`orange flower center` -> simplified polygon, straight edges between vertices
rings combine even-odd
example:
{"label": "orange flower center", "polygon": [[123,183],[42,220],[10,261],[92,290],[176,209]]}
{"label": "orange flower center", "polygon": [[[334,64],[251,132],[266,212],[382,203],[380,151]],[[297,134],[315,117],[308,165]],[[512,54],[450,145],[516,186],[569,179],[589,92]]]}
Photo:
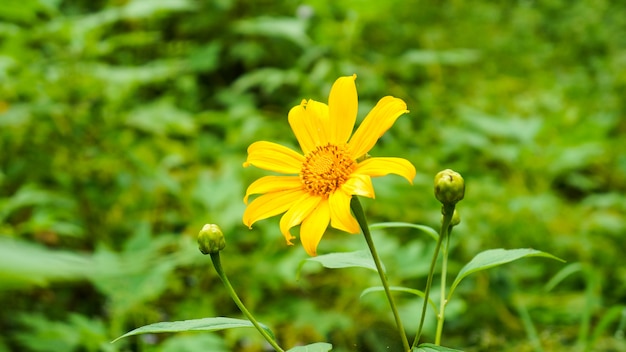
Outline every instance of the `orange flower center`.
{"label": "orange flower center", "polygon": [[345,146],[338,146],[329,144],[325,146],[319,146],[308,154],[305,161],[302,166],[300,177],[305,188],[311,195],[315,195],[327,197],[334,191],[346,182],[356,167],[356,162],[350,158]]}

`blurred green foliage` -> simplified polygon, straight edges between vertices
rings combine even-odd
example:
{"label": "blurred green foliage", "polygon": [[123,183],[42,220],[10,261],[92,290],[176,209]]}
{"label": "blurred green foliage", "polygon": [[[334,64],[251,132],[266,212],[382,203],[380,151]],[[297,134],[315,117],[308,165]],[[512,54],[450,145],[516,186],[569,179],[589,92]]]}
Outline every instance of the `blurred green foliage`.
{"label": "blurred green foliage", "polygon": [[[0,8],[0,290],[2,303],[0,351],[263,351],[263,340],[247,329],[211,334],[146,335],[109,344],[113,338],[144,324],[216,316],[240,317],[205,258],[196,249],[195,236],[204,223],[219,223],[227,237],[224,266],[247,306],[275,331],[285,347],[320,341],[332,342],[336,351],[379,351],[394,347],[395,334],[384,298],[373,293],[359,300],[360,291],[377,284],[376,274],[362,269],[329,270],[309,263],[297,278],[297,268],[306,255],[300,246],[287,247],[274,219],[262,221],[250,232],[241,222],[244,188],[264,171],[241,168],[248,144],[261,139],[297,146],[286,120],[288,110],[305,97],[325,102],[331,84],[339,76],[357,73],[361,118],[384,94],[404,98],[412,112],[398,121],[371,152],[379,156],[400,156],[411,160],[419,171],[413,187],[394,177],[374,180],[378,199],[363,201],[370,219],[439,225],[439,208],[432,194],[432,176],[446,167],[461,172],[467,183],[466,199],[457,206],[463,219],[452,240],[452,275],[479,251],[491,248],[534,247],[568,260],[570,267],[551,261],[531,260],[474,276],[458,287],[455,304],[449,305],[444,344],[469,351],[551,351],[574,350],[614,351],[626,349],[624,337],[626,290],[626,153],[626,20],[623,1],[591,0],[493,1],[387,1],[99,0],[5,0]],[[393,285],[423,288],[433,242],[412,229],[378,229],[373,233]],[[320,245],[320,253],[366,249],[361,237],[330,231]],[[414,331],[420,302],[397,294],[408,330]]]}

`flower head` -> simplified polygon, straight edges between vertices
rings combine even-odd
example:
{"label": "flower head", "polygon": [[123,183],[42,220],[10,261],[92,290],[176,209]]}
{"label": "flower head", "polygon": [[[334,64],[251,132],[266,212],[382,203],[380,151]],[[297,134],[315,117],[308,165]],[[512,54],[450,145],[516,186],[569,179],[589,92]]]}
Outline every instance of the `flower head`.
{"label": "flower head", "polygon": [[355,81],[356,75],[339,78],[332,86],[327,105],[313,100],[305,100],[290,110],[288,120],[302,150],[302,154],[272,142],[261,141],[251,144],[248,149],[248,157],[243,166],[251,165],[285,175],[261,177],[248,187],[244,200],[247,205],[250,194],[261,194],[248,205],[242,220],[250,228],[256,221],[284,213],[280,221],[280,230],[290,245],[293,237],[289,229],[301,224],[300,237],[305,250],[311,256],[316,255],[317,246],[328,226],[351,233],[359,233],[359,225],[350,211],[350,200],[353,195],[375,198],[371,177],[383,176],[391,173],[403,176],[411,183],[416,173],[414,166],[403,158],[371,157],[367,155],[377,141],[393,124],[400,115],[407,113],[405,101],[391,96],[383,97],[365,118],[356,131],[352,134],[357,115],[358,103]]}

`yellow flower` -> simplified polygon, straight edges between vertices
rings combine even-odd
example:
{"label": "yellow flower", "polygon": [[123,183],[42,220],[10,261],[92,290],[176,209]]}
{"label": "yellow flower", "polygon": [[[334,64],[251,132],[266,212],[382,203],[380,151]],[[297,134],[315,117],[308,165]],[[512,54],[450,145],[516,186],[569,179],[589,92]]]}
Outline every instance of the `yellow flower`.
{"label": "yellow flower", "polygon": [[257,221],[283,213],[279,227],[289,245],[294,237],[290,232],[291,228],[300,224],[300,238],[306,252],[312,256],[316,255],[317,246],[328,226],[351,233],[359,233],[360,228],[350,209],[350,200],[353,195],[375,198],[371,177],[383,176],[392,173],[405,177],[411,184],[416,172],[414,166],[407,160],[399,158],[365,157],[378,140],[393,124],[397,118],[408,111],[403,100],[390,96],[383,97],[365,118],[356,131],[352,134],[357,115],[358,103],[355,81],[356,75],[338,78],[330,90],[328,105],[312,100],[304,100],[289,111],[288,120],[304,154],[301,154],[281,145],[265,141],[255,142],[248,147],[248,159],[243,166],[253,165],[259,168],[287,175],[261,177],[248,187],[244,200],[247,205],[250,194],[261,194],[249,204],[243,215],[243,222],[250,228]]}

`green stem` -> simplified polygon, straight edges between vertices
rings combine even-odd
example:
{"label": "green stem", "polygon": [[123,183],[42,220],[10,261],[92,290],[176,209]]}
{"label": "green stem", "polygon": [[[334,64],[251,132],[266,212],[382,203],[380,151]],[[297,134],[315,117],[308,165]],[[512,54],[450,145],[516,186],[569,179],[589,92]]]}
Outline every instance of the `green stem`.
{"label": "green stem", "polygon": [[248,310],[243,303],[239,298],[231,284],[222,268],[221,263],[220,256],[219,252],[215,253],[210,254],[215,269],[231,297],[240,310],[249,320],[259,332],[268,342],[276,351],[281,352],[285,352],[277,343],[274,339],[260,324]]}
{"label": "green stem", "polygon": [[441,280],[440,300],[440,304],[439,313],[437,317],[438,320],[435,338],[435,344],[440,346],[443,328],[445,317],[445,308],[447,304],[446,291],[447,266],[448,260],[448,254],[450,234],[451,230],[450,226],[448,226],[448,231],[445,231],[445,243],[442,250],[443,259],[442,263]]}
{"label": "green stem", "polygon": [[363,209],[357,197],[353,195],[351,202],[351,208],[363,232],[364,236],[373,258],[381,281],[395,319],[395,322],[405,351],[409,352],[410,350],[407,337],[395,303],[391,294],[391,291],[388,284],[387,278],[382,266],[381,261],[377,253],[366,219]]}
{"label": "green stem", "polygon": [[[418,330],[412,345],[412,348],[416,347],[421,337],[423,329],[429,296],[436,263],[442,243],[447,234],[452,218],[454,211],[454,206],[450,207],[443,206],[442,209],[443,219],[439,237],[437,241],[431,262],[426,287],[424,291],[424,300]],[[443,311],[438,313],[443,317]]]}

